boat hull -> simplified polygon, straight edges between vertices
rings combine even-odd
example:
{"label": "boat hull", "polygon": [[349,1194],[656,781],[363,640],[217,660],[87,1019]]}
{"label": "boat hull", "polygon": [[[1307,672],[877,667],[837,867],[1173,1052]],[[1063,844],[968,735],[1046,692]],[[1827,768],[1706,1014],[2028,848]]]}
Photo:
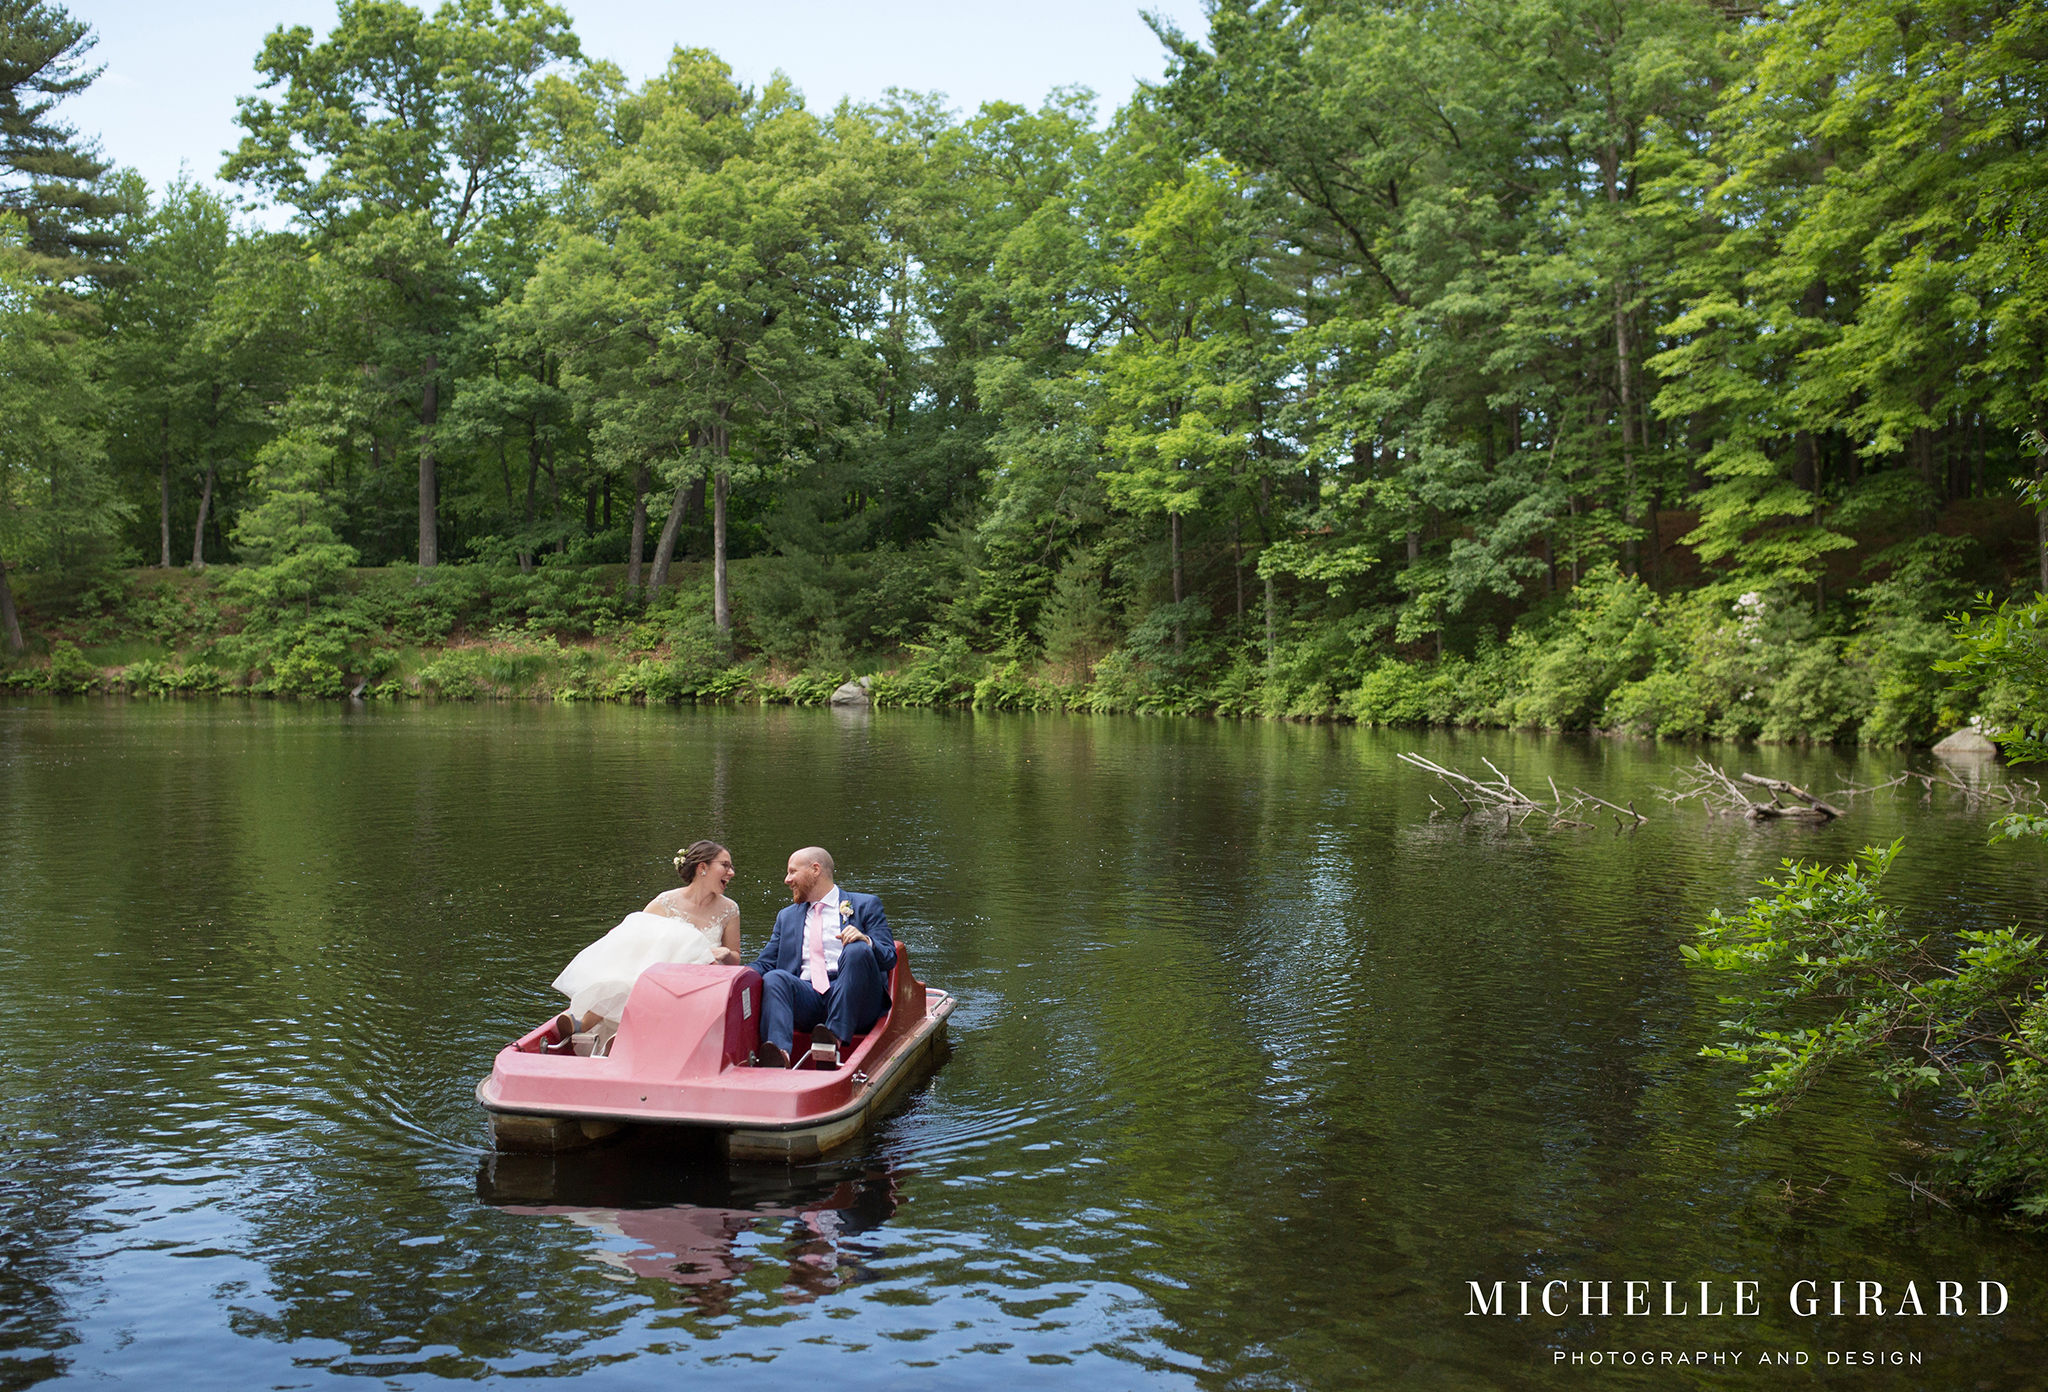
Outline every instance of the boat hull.
{"label": "boat hull", "polygon": [[837,1069],[813,1067],[799,1047],[800,1066],[787,1069],[751,1067],[748,1062],[758,1035],[760,978],[749,971],[697,966],[652,967],[635,986],[608,1056],[579,1056],[546,1025],[502,1050],[492,1073],[477,1084],[476,1099],[490,1116],[495,1147],[503,1152],[558,1153],[598,1144],[631,1125],[705,1131],[723,1155],[738,1161],[795,1161],[812,1159],[848,1142],[944,1060],[953,997],[914,981],[900,943],[890,1011],[851,1049]]}

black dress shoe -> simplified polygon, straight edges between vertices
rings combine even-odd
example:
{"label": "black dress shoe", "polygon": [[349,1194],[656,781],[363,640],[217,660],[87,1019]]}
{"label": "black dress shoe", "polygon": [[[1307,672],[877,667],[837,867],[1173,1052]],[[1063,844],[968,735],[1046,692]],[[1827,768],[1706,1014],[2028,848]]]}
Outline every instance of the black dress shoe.
{"label": "black dress shoe", "polygon": [[765,1041],[760,1044],[758,1051],[758,1066],[787,1069],[790,1065],[789,1055],[778,1046]]}

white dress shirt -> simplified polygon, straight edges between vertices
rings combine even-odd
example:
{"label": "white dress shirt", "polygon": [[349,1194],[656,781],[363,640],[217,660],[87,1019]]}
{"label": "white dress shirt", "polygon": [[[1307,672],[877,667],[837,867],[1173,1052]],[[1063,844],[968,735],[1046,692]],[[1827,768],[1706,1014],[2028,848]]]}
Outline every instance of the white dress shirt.
{"label": "white dress shirt", "polygon": [[828,976],[837,972],[843,948],[838,936],[843,927],[839,912],[840,898],[836,884],[821,899],[806,906],[806,940],[807,944],[813,916],[823,910],[822,942]]}

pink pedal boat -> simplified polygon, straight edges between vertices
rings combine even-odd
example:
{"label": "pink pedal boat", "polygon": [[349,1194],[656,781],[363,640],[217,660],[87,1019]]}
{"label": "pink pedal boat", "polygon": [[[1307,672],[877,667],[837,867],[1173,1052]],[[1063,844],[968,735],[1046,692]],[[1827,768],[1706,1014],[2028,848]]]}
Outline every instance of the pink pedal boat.
{"label": "pink pedal boat", "polygon": [[797,1032],[792,1068],[755,1067],[750,1062],[759,1042],[762,978],[750,968],[666,964],[649,968],[637,979],[608,1049],[595,1048],[589,1035],[564,1038],[555,1019],[504,1047],[475,1095],[491,1118],[497,1150],[551,1152],[582,1148],[635,1123],[698,1129],[712,1134],[724,1155],[738,1160],[799,1160],[813,1158],[853,1138],[880,1110],[944,1061],[945,1027],[956,1001],[911,976],[908,949],[899,941],[891,981],[891,1007],[868,1033],[845,1044],[837,1069],[812,1056],[807,1033]]}

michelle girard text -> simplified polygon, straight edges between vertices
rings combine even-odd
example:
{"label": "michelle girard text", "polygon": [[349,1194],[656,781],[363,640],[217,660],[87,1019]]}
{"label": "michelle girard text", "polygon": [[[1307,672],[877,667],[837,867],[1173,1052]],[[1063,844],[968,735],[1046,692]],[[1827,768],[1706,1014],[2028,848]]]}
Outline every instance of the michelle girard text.
{"label": "michelle girard text", "polygon": [[[1556,1280],[1469,1281],[1469,1315],[1576,1317],[1752,1317],[1761,1315],[1766,1297],[1755,1280],[1714,1281]],[[1877,1318],[1910,1317],[1986,1317],[2004,1314],[2008,1303],[2008,1289],[1998,1281],[1909,1280],[1902,1286],[1864,1280],[1822,1278],[1797,1280],[1779,1295],[1792,1314],[1800,1317],[1831,1316]]]}

